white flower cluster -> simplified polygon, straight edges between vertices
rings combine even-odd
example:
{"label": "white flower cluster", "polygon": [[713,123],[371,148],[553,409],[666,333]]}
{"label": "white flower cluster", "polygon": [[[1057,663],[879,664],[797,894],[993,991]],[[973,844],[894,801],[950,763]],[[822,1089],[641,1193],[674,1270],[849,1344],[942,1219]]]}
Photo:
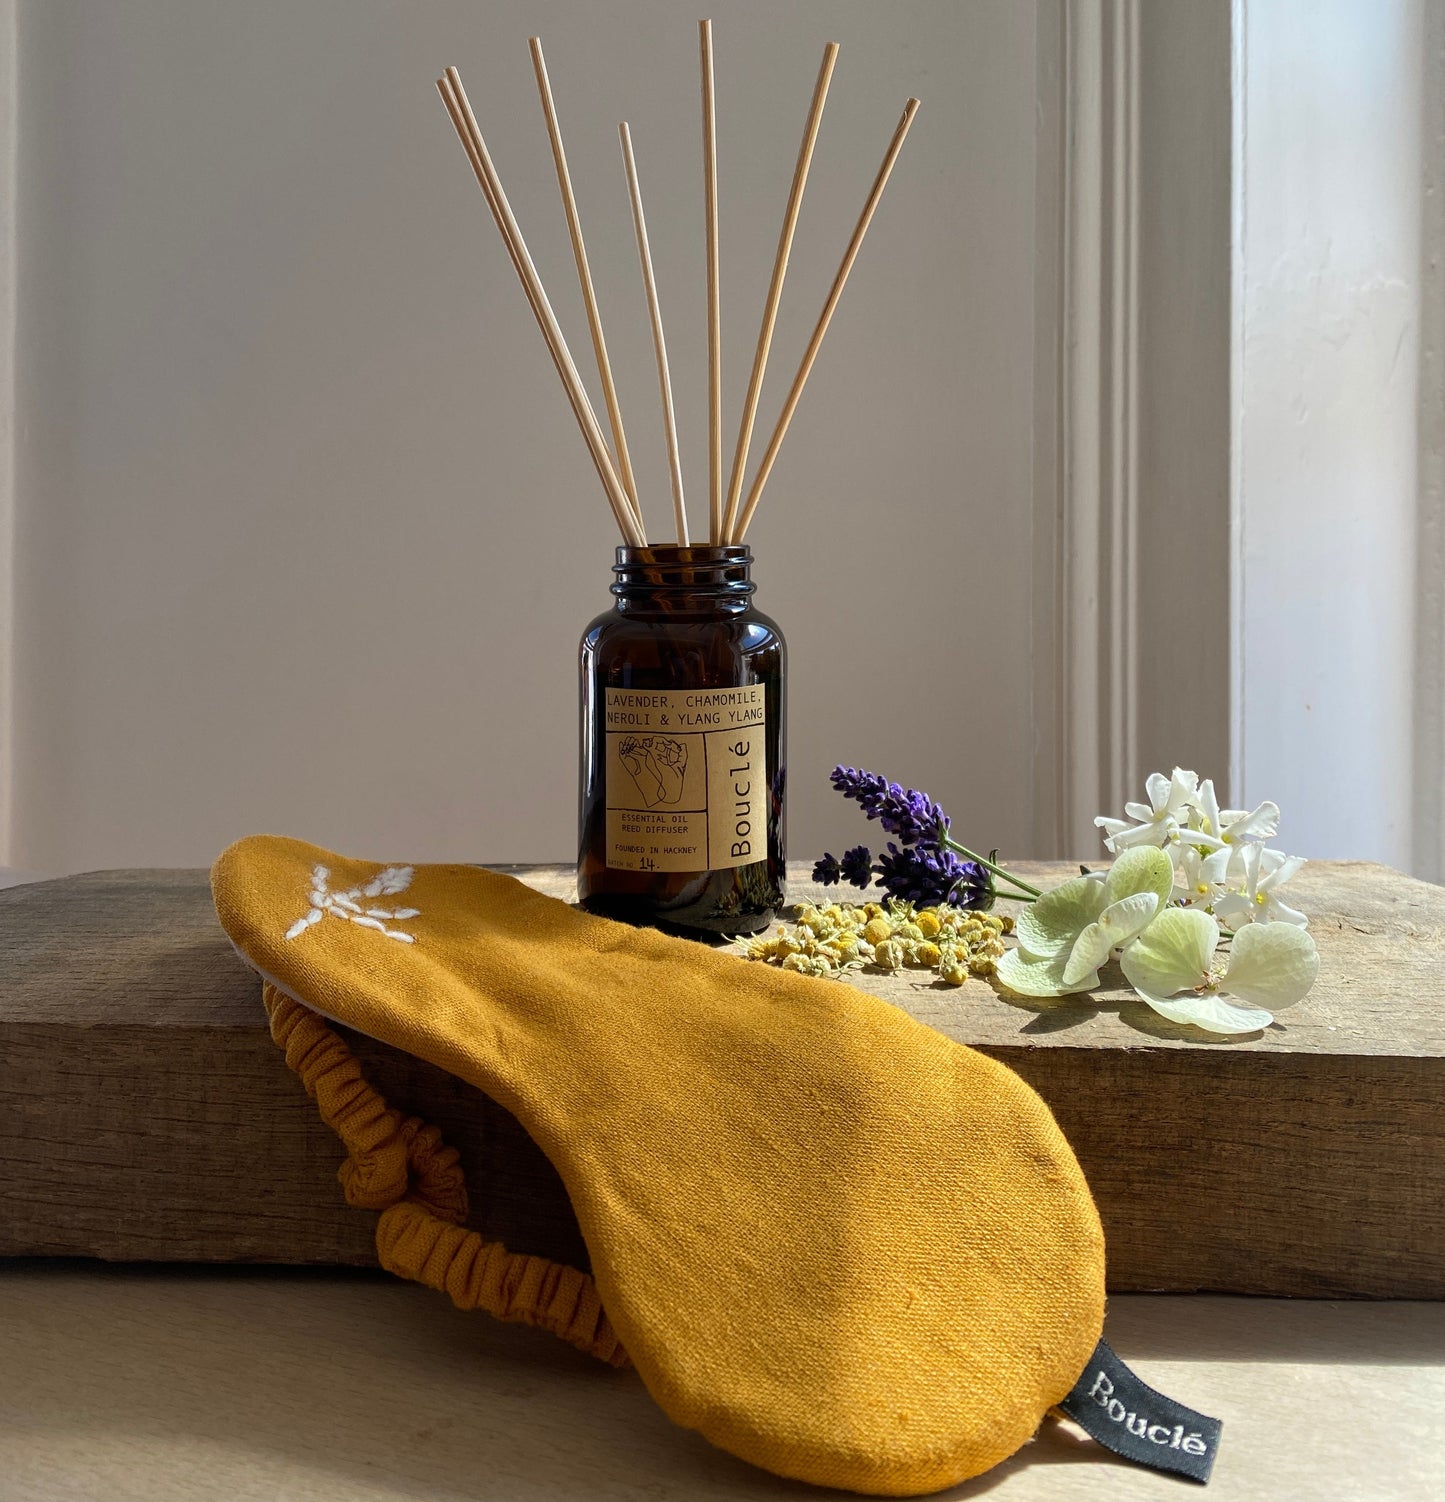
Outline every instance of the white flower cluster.
{"label": "white flower cluster", "polygon": [[[1090,991],[1100,984],[1100,967],[1115,958],[1137,995],[1162,1017],[1219,1034],[1243,1034],[1270,1026],[1274,1012],[1300,1001],[1318,976],[1319,957],[1304,914],[1282,902],[1276,892],[1305,862],[1268,849],[1265,843],[1278,831],[1279,806],[1268,801],[1251,811],[1220,810],[1212,782],[1176,767],[1171,777],[1155,774],[1147,780],[1149,803],[1127,803],[1127,819],[1097,818],[1108,848],[1118,856],[1108,871],[1086,873],[1042,894],[1017,920],[1018,946],[998,961],[997,978],[1018,995],[1044,997]],[[1222,926],[1231,940],[1228,955],[1217,956]]]}
{"label": "white flower cluster", "polygon": [[1155,772],[1145,782],[1150,803],[1129,802],[1125,820],[1100,816],[1094,821],[1105,833],[1105,846],[1114,853],[1146,844],[1166,849],[1176,869],[1176,900],[1214,915],[1224,927],[1234,931],[1254,921],[1272,921],[1307,926],[1306,916],[1280,899],[1277,891],[1306,864],[1303,858],[1286,856],[1265,844],[1278,832],[1280,809],[1268,800],[1252,810],[1220,810],[1212,779],[1199,780],[1196,774],[1176,767],[1170,777]]}

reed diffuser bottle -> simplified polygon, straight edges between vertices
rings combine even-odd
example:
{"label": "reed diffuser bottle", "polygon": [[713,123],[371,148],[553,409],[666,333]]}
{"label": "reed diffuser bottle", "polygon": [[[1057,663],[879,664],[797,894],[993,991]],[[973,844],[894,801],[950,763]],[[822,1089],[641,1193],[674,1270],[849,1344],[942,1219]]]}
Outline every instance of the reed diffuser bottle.
{"label": "reed diffuser bottle", "polygon": [[617,550],[614,608],[591,622],[581,645],[582,732],[578,897],[591,910],[629,921],[721,934],[757,933],[783,901],[785,648],[778,626],[754,607],[747,532],[845,286],[920,102],[909,98],[875,177],[751,483],[745,487],[750,447],[793,240],[839,44],[825,46],[795,164],[726,487],[723,477],[719,242],[715,103],[711,21],[699,21],[707,285],[709,480],[708,544],[691,545],[668,357],[630,127],[622,123],[619,135],[656,364],[677,543],[649,546],[541,40],[531,38],[532,59],[612,438],[609,447],[455,67],[435,83],[553,360],[625,545]]}
{"label": "reed diffuser bottle", "polygon": [[581,641],[581,751],[579,899],[590,910],[628,921],[725,934],[756,932],[768,925],[781,901],[784,876],[785,644],[778,626],[753,605],[752,557],[746,545],[618,547],[612,608],[590,623]]}

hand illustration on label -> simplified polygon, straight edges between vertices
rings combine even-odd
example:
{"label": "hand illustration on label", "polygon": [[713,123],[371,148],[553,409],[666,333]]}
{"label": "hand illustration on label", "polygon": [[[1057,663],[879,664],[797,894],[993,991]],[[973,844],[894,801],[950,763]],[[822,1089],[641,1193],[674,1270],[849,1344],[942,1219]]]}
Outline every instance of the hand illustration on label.
{"label": "hand illustration on label", "polygon": [[623,738],[618,747],[619,758],[641,793],[646,807],[677,804],[681,800],[688,757],[687,747],[682,742],[659,736]]}

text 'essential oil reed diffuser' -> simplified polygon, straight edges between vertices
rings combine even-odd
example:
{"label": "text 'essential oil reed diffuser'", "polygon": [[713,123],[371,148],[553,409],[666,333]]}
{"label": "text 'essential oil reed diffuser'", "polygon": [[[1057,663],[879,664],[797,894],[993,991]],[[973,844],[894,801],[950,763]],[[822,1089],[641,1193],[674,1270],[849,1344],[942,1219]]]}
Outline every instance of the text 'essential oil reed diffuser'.
{"label": "text 'essential oil reed diffuser'", "polygon": [[707,288],[710,500],[708,542],[693,544],[689,534],[666,348],[630,131],[620,126],[622,152],[655,352],[671,484],[676,542],[648,544],[541,41],[531,39],[532,57],[614,444],[609,448],[498,176],[455,67],[436,83],[555,363],[625,543],[615,551],[614,607],[589,624],[581,642],[581,777],[578,888],[582,905],[615,918],[698,932],[741,934],[766,928],[784,897],[786,649],[779,627],[754,606],[747,532],[837,303],[920,101],[909,99],[873,183],[753,481],[743,494],[751,440],[790,251],[839,45],[825,48],[792,180],[726,490],[723,483],[717,171],[711,22],[700,28]]}

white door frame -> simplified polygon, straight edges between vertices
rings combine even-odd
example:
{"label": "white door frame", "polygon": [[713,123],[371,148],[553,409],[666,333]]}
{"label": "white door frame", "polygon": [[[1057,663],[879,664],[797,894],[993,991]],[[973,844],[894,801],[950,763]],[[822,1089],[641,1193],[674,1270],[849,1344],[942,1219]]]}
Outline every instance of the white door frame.
{"label": "white door frame", "polygon": [[16,379],[15,364],[18,268],[17,197],[18,95],[17,0],[0,0],[0,867],[4,866],[11,850],[14,790],[14,663],[15,527]]}
{"label": "white door frame", "polygon": [[1224,782],[1229,776],[1230,662],[1226,638],[1182,681],[1159,624],[1175,615],[1180,564],[1187,563],[1199,588],[1215,593],[1226,620],[1229,600],[1231,18],[1229,0],[1040,0],[1039,15],[1040,140],[1037,233],[1035,568],[1035,849],[1072,855],[1097,855],[1093,817],[1140,796],[1144,775],[1181,759]]}
{"label": "white door frame", "polygon": [[1413,772],[1418,808],[1412,863],[1415,874],[1445,883],[1445,0],[1430,0],[1424,16],[1424,55],[1422,238],[1420,263],[1419,448],[1419,490],[1415,641],[1415,764]]}

